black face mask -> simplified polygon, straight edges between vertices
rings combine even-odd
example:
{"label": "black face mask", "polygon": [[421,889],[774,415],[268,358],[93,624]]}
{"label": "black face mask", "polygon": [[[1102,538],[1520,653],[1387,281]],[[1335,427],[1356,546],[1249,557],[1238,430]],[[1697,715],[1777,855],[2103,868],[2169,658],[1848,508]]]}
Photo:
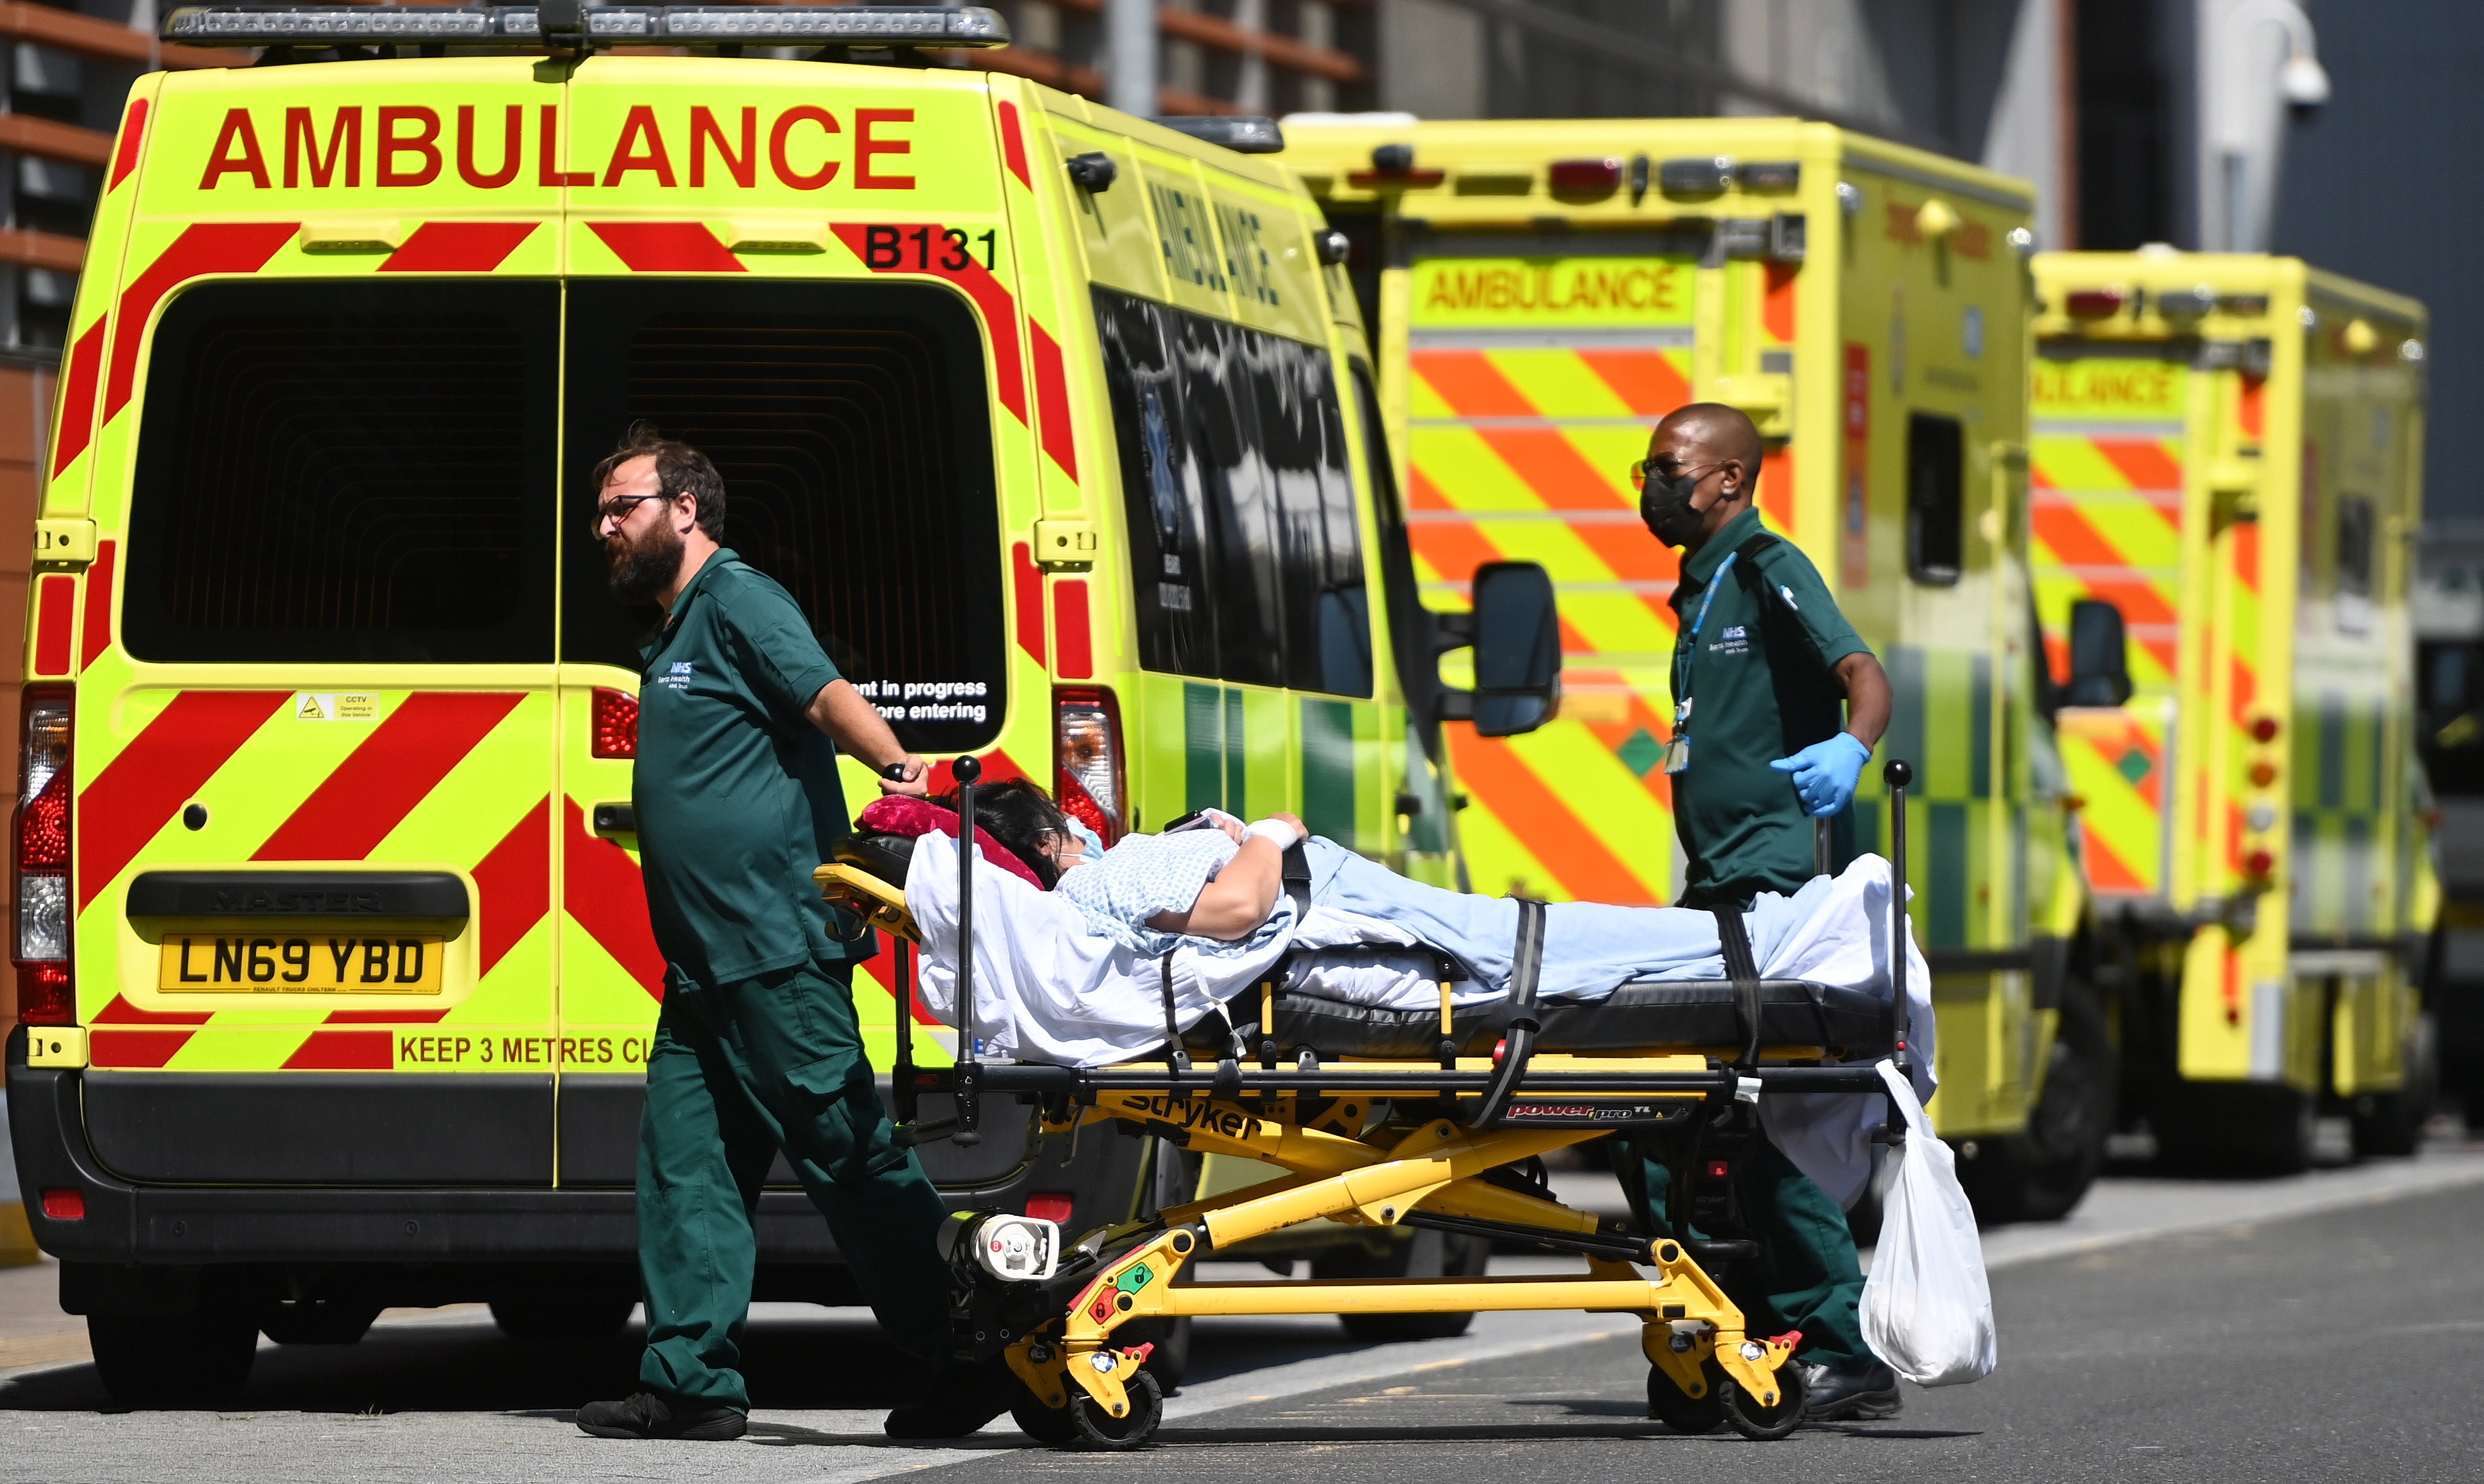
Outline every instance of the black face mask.
{"label": "black face mask", "polygon": [[1699,535],[1706,513],[1693,508],[1691,501],[1694,490],[1706,472],[1695,474],[1685,472],[1668,480],[1649,470],[1641,495],[1640,511],[1643,522],[1656,537],[1670,546],[1686,546]]}

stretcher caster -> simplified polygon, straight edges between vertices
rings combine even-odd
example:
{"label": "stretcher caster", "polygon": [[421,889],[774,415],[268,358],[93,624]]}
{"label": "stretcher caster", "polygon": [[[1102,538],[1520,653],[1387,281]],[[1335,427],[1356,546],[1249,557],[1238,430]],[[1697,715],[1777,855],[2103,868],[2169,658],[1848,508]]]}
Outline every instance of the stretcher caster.
{"label": "stretcher caster", "polygon": [[1140,1368],[1124,1386],[1131,1409],[1128,1417],[1113,1418],[1086,1390],[1072,1386],[1066,1415],[1075,1430],[1077,1444],[1091,1449],[1108,1451],[1131,1451],[1143,1447],[1150,1441],[1163,1419],[1164,1400],[1162,1391],[1153,1374]]}
{"label": "stretcher caster", "polygon": [[1712,1360],[1702,1369],[1708,1385],[1704,1396],[1689,1397],[1662,1368],[1651,1365],[1647,1386],[1650,1416],[1677,1433],[1697,1436],[1713,1432],[1725,1420],[1721,1393],[1724,1373]]}
{"label": "stretcher caster", "polygon": [[1796,1364],[1786,1363],[1774,1375],[1779,1396],[1774,1406],[1761,1407],[1731,1377],[1722,1378],[1713,1389],[1722,1408],[1724,1419],[1736,1432],[1755,1441],[1774,1441],[1790,1435],[1801,1422],[1805,1394],[1802,1373]]}

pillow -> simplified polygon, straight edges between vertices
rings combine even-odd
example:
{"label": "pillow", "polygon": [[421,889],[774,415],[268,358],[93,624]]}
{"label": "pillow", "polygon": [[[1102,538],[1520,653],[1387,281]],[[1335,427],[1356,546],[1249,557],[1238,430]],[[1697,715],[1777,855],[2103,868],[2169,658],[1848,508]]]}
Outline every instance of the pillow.
{"label": "pillow", "polygon": [[[957,812],[923,798],[900,796],[884,796],[865,807],[856,823],[862,830],[910,839],[934,831],[955,840],[959,822]],[[1043,891],[1043,883],[1025,863],[979,823],[975,833],[985,860]]]}

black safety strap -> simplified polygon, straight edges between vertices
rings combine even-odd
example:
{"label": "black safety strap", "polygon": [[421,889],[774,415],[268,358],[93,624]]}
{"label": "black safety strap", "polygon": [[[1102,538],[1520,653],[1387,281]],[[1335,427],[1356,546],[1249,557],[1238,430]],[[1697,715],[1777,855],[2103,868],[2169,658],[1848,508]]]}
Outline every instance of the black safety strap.
{"label": "black safety strap", "polygon": [[1167,1034],[1168,1059],[1176,1072],[1185,1074],[1193,1069],[1179,1031],[1174,997],[1174,951],[1168,951],[1160,959],[1160,986],[1165,1027]]}
{"label": "black safety strap", "polygon": [[1541,1027],[1533,1012],[1544,950],[1547,918],[1545,902],[1520,897],[1517,901],[1519,911],[1509,999],[1511,1012],[1507,1024],[1533,1032]]}
{"label": "black safety strap", "polygon": [[1284,893],[1293,903],[1298,925],[1310,906],[1311,875],[1303,842],[1298,841],[1282,852],[1281,877]]}
{"label": "black safety strap", "polygon": [[1745,1049],[1736,1065],[1747,1072],[1756,1063],[1762,1037],[1763,992],[1742,911],[1732,905],[1721,905],[1711,908],[1716,923],[1726,975],[1736,992],[1738,1020],[1745,1033]]}

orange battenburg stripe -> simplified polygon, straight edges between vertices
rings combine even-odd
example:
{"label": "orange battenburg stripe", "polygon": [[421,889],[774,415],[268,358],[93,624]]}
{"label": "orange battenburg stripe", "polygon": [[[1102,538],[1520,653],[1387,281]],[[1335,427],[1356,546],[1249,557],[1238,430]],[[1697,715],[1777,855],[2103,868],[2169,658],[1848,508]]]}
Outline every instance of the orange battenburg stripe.
{"label": "orange battenburg stripe", "polygon": [[1627,904],[1651,900],[1649,888],[1579,820],[1566,801],[1516,757],[1511,747],[1474,737],[1470,726],[1452,727],[1452,755],[1458,783],[1472,791],[1499,821],[1524,822],[1527,848],[1573,897],[1584,901]]}

